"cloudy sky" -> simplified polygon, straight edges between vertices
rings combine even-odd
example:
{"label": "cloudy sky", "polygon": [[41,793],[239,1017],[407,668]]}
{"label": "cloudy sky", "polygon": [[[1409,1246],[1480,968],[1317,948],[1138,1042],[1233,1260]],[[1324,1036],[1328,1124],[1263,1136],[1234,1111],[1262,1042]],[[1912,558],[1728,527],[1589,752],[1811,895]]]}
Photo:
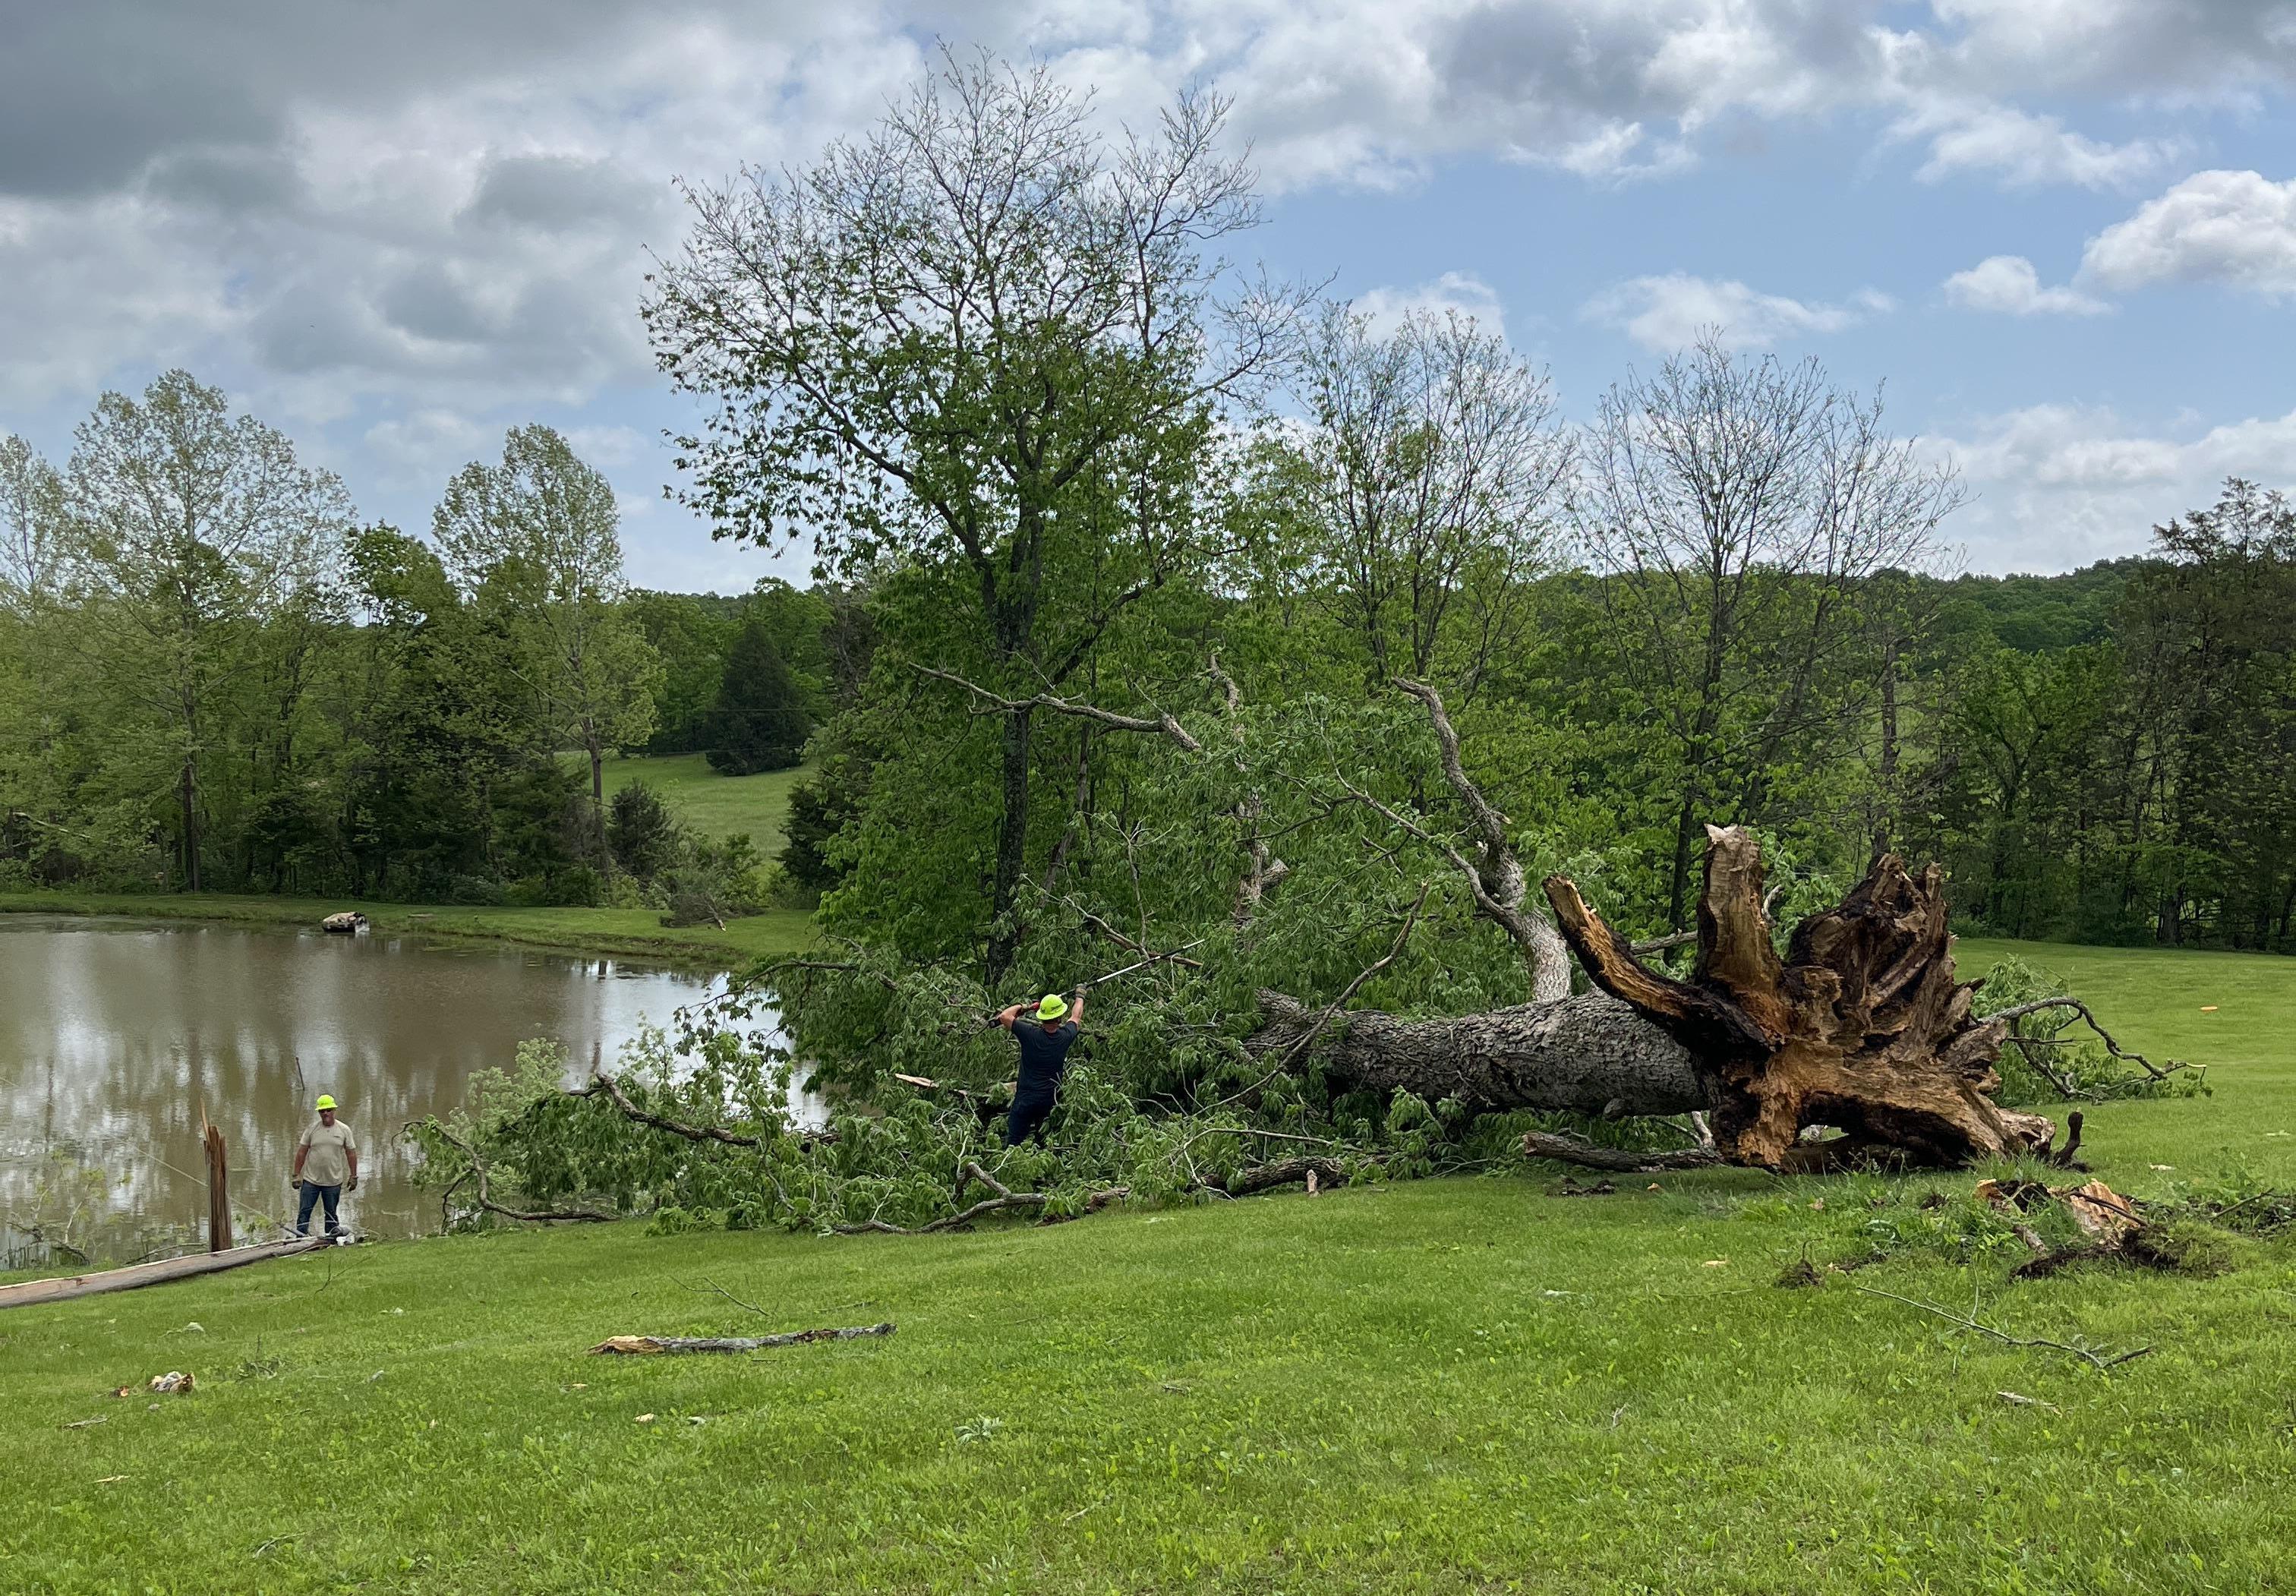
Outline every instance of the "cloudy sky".
{"label": "cloudy sky", "polygon": [[617,483],[633,576],[648,585],[739,590],[782,561],[720,544],[660,494],[669,468],[659,436],[688,414],[653,373],[635,311],[648,250],[674,249],[684,227],[669,180],[806,160],[827,139],[865,126],[944,40],[1045,60],[1116,118],[1144,119],[1184,84],[1230,94],[1271,205],[1252,247],[1275,271],[1386,307],[1426,300],[1472,309],[1551,369],[1567,410],[1584,415],[1604,384],[1714,323],[1742,347],[1821,358],[1846,383],[1886,382],[1894,422],[1955,456],[1978,496],[1950,528],[1974,569],[2059,569],[2142,547],[2150,523],[2208,497],[2228,472],[2296,487],[2296,0],[1013,0],[973,6],[608,0],[0,0],[0,422],[61,460],[95,397],[180,364],[283,428],[345,478],[364,514],[422,527],[446,474],[532,418],[562,428]]}

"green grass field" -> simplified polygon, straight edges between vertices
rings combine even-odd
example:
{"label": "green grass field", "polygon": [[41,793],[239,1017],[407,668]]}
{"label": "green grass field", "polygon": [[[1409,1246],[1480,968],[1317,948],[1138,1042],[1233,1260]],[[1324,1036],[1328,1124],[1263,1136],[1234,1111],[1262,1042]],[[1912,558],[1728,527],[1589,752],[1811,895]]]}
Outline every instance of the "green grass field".
{"label": "green grass field", "polygon": [[[0,912],[75,913],[305,926],[338,909],[357,908],[367,913],[377,933],[477,937],[579,952],[733,966],[806,946],[813,938],[808,911],[777,908],[716,926],[665,928],[657,912],[642,910],[430,905],[227,894],[139,895],[26,891],[0,894]],[[701,755],[614,760],[604,770],[609,794],[639,779],[652,783],[685,823],[713,839],[746,831],[762,856],[773,860],[783,845],[783,823],[790,788],[807,773],[800,769],[732,779],[710,771]]]}
{"label": "green grass field", "polygon": [[[2296,1244],[2259,1244],[2240,1272],[2210,1280],[2098,1267],[2011,1286],[2005,1263],[1890,1262],[1808,1290],[1772,1284],[1806,1239],[1928,1188],[1965,1191],[1969,1177],[1781,1182],[1731,1170],[1566,1199],[1537,1171],[915,1239],[718,1233],[653,1238],[636,1224],[369,1246],[144,1291],[0,1313],[0,1586],[10,1591],[968,1592],[2243,1592],[2286,1588],[2296,1551],[2287,1502],[2296,1478]],[[2097,1109],[2088,1139],[2103,1179],[2143,1197],[2234,1166],[2296,1185],[2296,962],[2254,957],[2020,947],[2071,978],[2134,1046],[2212,1060],[2212,1095]],[[610,1359],[583,1352],[607,1334],[758,1331],[893,1320],[894,1338],[734,1357]],[[2060,1353],[1988,1343],[1853,1284],[1969,1308],[2013,1333],[2153,1351],[2106,1374]],[[200,1376],[189,1397],[113,1399],[106,1392],[173,1368]],[[1971,970],[2003,949],[1964,948]]]}
{"label": "green grass field", "polygon": [[790,789],[811,772],[809,766],[741,777],[725,776],[710,769],[703,754],[628,757],[610,761],[603,769],[608,797],[641,780],[650,785],[687,825],[705,836],[718,839],[745,831],[761,855],[770,860],[778,855],[784,842],[783,827]]}
{"label": "green grass field", "polygon": [[0,912],[97,914],[313,928],[325,913],[355,907],[368,914],[375,934],[480,938],[567,951],[721,967],[744,965],[756,958],[795,951],[812,940],[811,915],[802,909],[774,909],[716,926],[663,927],[659,911],[570,907],[521,908],[422,904],[222,894],[136,895],[29,891],[0,894]]}

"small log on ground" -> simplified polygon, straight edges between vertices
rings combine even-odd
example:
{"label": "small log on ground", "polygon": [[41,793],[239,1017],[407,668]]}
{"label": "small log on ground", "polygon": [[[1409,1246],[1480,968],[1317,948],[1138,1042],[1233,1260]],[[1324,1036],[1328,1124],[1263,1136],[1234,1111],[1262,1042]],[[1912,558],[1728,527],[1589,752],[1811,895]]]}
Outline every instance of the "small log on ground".
{"label": "small log on ground", "polygon": [[[1803,921],[1781,960],[1770,939],[1759,846],[1746,831],[1710,828],[1696,962],[1687,980],[1644,966],[1628,941],[1589,908],[1567,878],[1550,877],[1545,886],[1564,936],[1595,982],[1689,1050],[1712,1092],[1711,1129],[1724,1161],[1777,1169],[1866,1158],[1948,1167],[2049,1149],[2056,1127],[2047,1117],[2004,1110],[1993,1101],[2005,1025],[1972,1015],[1973,984],[1956,980],[1940,870],[1932,864],[1916,880],[1895,855],[1883,855],[1840,906]],[[1800,1142],[1810,1126],[1837,1127],[1844,1135],[1810,1148]]]}
{"label": "small log on ground", "polygon": [[195,1254],[94,1273],[29,1281],[0,1287],[0,1309],[66,1300],[81,1297],[134,1289],[243,1266],[247,1265],[294,1255],[332,1244],[331,1237],[298,1238],[294,1240],[237,1248],[225,1252]]}
{"label": "small log on ground", "polygon": [[1600,1146],[1574,1136],[1531,1131],[1523,1137],[1522,1150],[1527,1155],[1614,1173],[1652,1174],[1713,1167],[1723,1161],[1712,1149],[1693,1148],[1671,1150],[1627,1150]]}
{"label": "small log on ground", "polygon": [[891,1321],[868,1326],[815,1329],[750,1338],[704,1338],[636,1336],[613,1336],[589,1349],[591,1355],[742,1354],[769,1348],[826,1341],[840,1341],[892,1335],[897,1328]]}

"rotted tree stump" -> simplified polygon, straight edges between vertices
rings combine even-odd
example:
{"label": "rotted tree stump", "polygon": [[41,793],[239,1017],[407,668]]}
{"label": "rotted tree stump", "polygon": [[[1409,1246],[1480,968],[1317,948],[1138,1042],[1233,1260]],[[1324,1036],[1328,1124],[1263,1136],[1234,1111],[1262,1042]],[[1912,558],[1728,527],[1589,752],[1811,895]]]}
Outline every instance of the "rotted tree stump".
{"label": "rotted tree stump", "polygon": [[[1780,960],[1763,907],[1763,869],[1757,840],[1741,827],[1710,828],[1695,966],[1686,981],[1646,966],[1563,876],[1547,878],[1544,888],[1564,937],[1594,982],[1684,1045],[1706,1081],[1715,1150],[1725,1161],[1776,1169],[1815,1169],[1868,1159],[1950,1168],[2018,1153],[2047,1151],[2056,1129],[2050,1118],[2001,1109],[1996,1063],[2007,1027],[1972,1015],[1973,983],[1956,980],[1940,869],[1932,863],[1915,880],[1896,855],[1885,855],[1840,905],[1801,921]],[[1803,1131],[1829,1126],[1841,1134],[1806,1142]]]}

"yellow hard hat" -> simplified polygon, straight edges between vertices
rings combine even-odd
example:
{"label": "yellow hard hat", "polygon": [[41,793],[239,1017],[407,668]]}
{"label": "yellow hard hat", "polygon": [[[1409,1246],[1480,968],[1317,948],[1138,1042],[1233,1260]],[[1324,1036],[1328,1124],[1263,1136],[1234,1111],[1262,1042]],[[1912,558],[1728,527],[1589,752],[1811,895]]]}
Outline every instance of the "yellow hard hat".
{"label": "yellow hard hat", "polygon": [[320,1110],[330,1110],[337,1108],[336,1101],[332,1095],[323,1094],[316,1099],[316,1108]]}
{"label": "yellow hard hat", "polygon": [[1057,994],[1046,994],[1037,1007],[1037,1019],[1045,1021],[1057,1020],[1068,1012],[1068,1004],[1062,997]]}

